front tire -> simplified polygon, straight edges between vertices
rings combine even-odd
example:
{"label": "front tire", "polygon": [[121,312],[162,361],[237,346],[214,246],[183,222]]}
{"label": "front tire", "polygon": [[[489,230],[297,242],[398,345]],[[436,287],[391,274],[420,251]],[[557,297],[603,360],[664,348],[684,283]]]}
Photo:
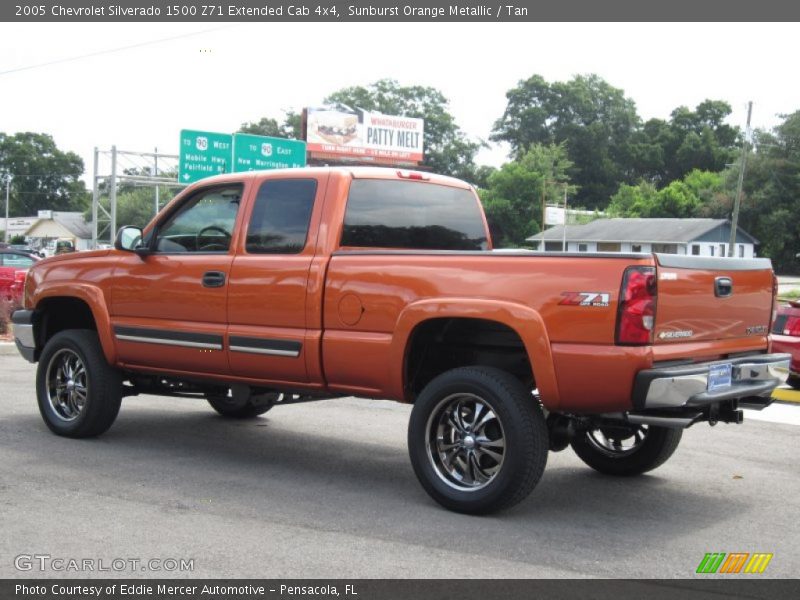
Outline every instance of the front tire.
{"label": "front tire", "polygon": [[39,361],[36,379],[38,404],[43,420],[50,430],[61,436],[76,438],[92,437],[104,433],[113,423],[119,411],[122,395],[122,380],[120,372],[106,362],[96,331],[75,329],[58,332],[46,344]]}
{"label": "front tire", "polygon": [[666,462],[676,450],[682,436],[682,429],[677,429],[644,425],[623,425],[618,427],[602,427],[586,431],[573,439],[571,445],[578,457],[589,466],[604,474],[618,476],[635,476],[657,468]]}
{"label": "front tire", "polygon": [[547,430],[540,406],[521,382],[506,372],[491,367],[464,367],[451,370],[435,378],[423,389],[412,410],[408,432],[408,444],[411,461],[416,475],[426,492],[441,505],[454,511],[473,514],[485,514],[509,508],[527,497],[541,477],[545,467],[549,447]]}

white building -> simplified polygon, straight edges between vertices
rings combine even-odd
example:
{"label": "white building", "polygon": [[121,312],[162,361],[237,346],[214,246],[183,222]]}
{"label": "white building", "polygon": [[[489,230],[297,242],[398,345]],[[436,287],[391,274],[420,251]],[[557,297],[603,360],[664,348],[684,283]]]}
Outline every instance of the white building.
{"label": "white building", "polygon": [[[563,252],[566,237],[566,252],[589,252],[660,253],[705,256],[727,256],[731,229],[730,221],[723,219],[695,218],[684,219],[668,218],[615,218],[611,219],[599,219],[583,225],[567,225],[565,233],[564,226],[557,226],[528,238],[541,251]],[[738,227],[733,255],[742,258],[752,258],[755,254],[755,245],[760,242]]]}

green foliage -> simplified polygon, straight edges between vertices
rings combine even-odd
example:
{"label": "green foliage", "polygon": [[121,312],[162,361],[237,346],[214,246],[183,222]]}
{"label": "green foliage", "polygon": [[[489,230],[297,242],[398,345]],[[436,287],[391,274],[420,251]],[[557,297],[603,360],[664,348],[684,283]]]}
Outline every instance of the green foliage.
{"label": "green foliage", "polygon": [[639,123],[634,102],[625,97],[622,90],[613,87],[596,75],[578,76],[569,81],[548,83],[540,75],[534,75],[507,92],[508,104],[503,116],[494,123],[492,140],[509,142],[514,157],[520,157],[534,144],[566,144],[569,156],[575,165],[573,180],[579,187],[577,203],[590,208],[603,207],[625,176],[629,159],[631,138]]}
{"label": "green foliage", "polygon": [[22,245],[26,243],[26,240],[24,235],[20,235],[19,234],[12,236],[9,240],[9,244],[16,245]]}
{"label": "green foliage", "polygon": [[263,117],[258,122],[251,122],[243,123],[240,127],[239,132],[249,134],[292,139],[301,139],[302,135],[301,124],[301,115],[292,111],[288,111],[285,116],[283,122],[279,124],[276,119]]}
{"label": "green foliage", "polygon": [[[739,225],[761,241],[760,254],[770,257],[776,270],[782,273],[797,273],[800,269],[795,255],[800,251],[800,160],[800,110],[785,117],[783,122],[772,133],[758,132],[755,150],[748,159],[745,178],[744,193],[741,206]],[[735,165],[727,174],[727,183],[733,187],[738,176],[739,165]]]}
{"label": "green foliage", "polygon": [[702,216],[718,216],[709,213],[708,207],[728,199],[724,189],[724,182],[721,174],[704,171],[693,170],[682,181],[674,181],[659,191],[652,183],[644,181],[635,186],[623,184],[612,198],[607,210],[610,216],[637,218],[688,218]]}
{"label": "green foliage", "polygon": [[328,96],[324,101],[328,105],[424,119],[425,123],[424,140],[424,164],[435,172],[461,178],[471,182],[476,182],[476,167],[474,158],[481,145],[468,139],[456,123],[454,117],[448,112],[448,99],[437,89],[420,85],[404,86],[391,79],[382,79],[366,87],[358,86],[341,89]]}
{"label": "green foliage", "polygon": [[480,196],[487,216],[495,247],[511,247],[523,245],[527,237],[539,232],[542,226],[543,194],[549,204],[561,202],[565,185],[570,196],[577,189],[569,184],[568,173],[573,165],[569,159],[564,145],[547,145],[535,144],[517,160],[505,164],[488,176],[486,187],[480,190]]}
{"label": "green foliage", "polygon": [[692,111],[683,105],[673,111],[669,122],[658,119],[651,119],[634,135],[631,144],[631,173],[654,183],[659,187],[668,185],[672,181],[683,178],[694,169],[715,172],[721,171],[734,159],[739,132],[738,128],[732,127],[724,122],[731,112],[730,105],[722,101],[705,100]]}
{"label": "green foliage", "polygon": [[43,133],[22,132],[12,135],[0,133],[0,178],[5,174],[10,174],[12,178],[10,190],[10,204],[9,215],[14,216],[29,216],[36,215],[38,210],[45,209],[61,211],[80,211],[88,206],[90,199],[89,194],[80,178],[83,173],[84,167],[82,159],[76,153],[59,150],[51,136]]}

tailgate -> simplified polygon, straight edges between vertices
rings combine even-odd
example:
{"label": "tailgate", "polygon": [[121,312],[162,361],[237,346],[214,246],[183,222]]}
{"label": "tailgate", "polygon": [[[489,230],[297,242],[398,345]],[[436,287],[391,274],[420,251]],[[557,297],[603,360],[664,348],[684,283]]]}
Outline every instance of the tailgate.
{"label": "tailgate", "polygon": [[655,320],[654,344],[765,337],[768,333],[773,307],[773,273],[769,259],[752,259],[720,258],[657,254],[657,304]]}

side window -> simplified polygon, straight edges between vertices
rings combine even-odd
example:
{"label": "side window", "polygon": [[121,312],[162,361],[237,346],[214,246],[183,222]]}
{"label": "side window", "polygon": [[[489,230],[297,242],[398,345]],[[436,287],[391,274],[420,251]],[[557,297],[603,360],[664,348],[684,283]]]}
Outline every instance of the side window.
{"label": "side window", "polygon": [[313,179],[274,179],[265,181],[260,188],[254,205],[247,232],[246,249],[247,253],[276,254],[296,254],[301,252],[305,246],[316,193],[317,182]]}
{"label": "side window", "polygon": [[243,185],[232,185],[201,191],[195,196],[191,198],[164,222],[159,225],[157,233],[156,251],[166,253],[207,252],[228,252],[236,217],[241,200]]}
{"label": "side window", "polygon": [[407,181],[356,179],[351,184],[340,245],[347,247],[361,247],[442,250],[487,250],[486,232],[478,200],[471,190],[430,183]]}

